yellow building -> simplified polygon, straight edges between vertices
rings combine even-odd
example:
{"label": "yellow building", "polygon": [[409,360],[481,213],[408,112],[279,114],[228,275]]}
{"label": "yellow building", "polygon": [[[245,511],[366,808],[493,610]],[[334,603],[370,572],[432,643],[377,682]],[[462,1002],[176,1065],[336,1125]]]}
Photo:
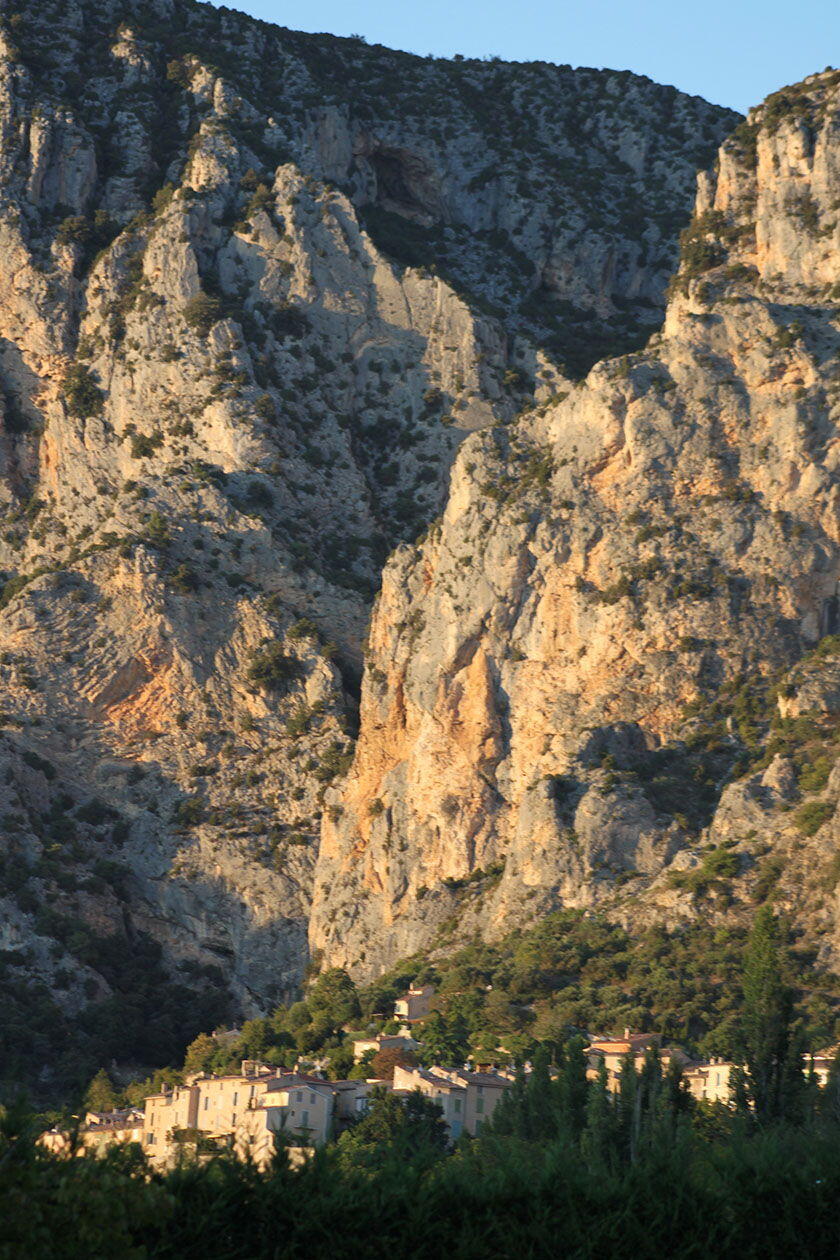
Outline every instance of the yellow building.
{"label": "yellow building", "polygon": [[713,1058],[706,1062],[692,1065],[684,1071],[683,1077],[693,1097],[699,1101],[729,1105],[732,1100],[732,1088],[731,1075],[737,1065],[722,1058]]}
{"label": "yellow building", "polygon": [[174,1160],[178,1150],[176,1135],[196,1130],[199,1095],[198,1087],[194,1084],[166,1088],[160,1093],[146,1097],[143,1131],[143,1148],[150,1161],[157,1166],[165,1166]]}
{"label": "yellow building", "polygon": [[466,1087],[434,1072],[418,1068],[407,1068],[397,1065],[394,1070],[393,1088],[395,1092],[409,1093],[416,1090],[434,1101],[440,1108],[452,1139],[457,1139],[464,1130],[464,1123],[466,1115]]}
{"label": "yellow building", "polygon": [[333,1135],[334,1093],[331,1082],[300,1074],[286,1074],[270,1080],[255,1108],[267,1112],[266,1126],[271,1132],[283,1135],[307,1146],[321,1146]]}
{"label": "yellow building", "polygon": [[229,1135],[234,1133],[245,1112],[254,1105],[264,1092],[268,1083],[277,1078],[277,1070],[255,1060],[243,1060],[240,1073],[221,1076],[196,1074],[188,1078],[188,1084],[198,1090],[198,1097],[195,1115],[195,1126],[200,1132],[210,1135]]}
{"label": "yellow building", "polygon": [[51,1153],[65,1155],[74,1152],[77,1156],[89,1153],[100,1154],[113,1145],[143,1144],[144,1126],[144,1111],[134,1107],[108,1112],[87,1112],[78,1130],[74,1132],[55,1127],[42,1134],[37,1141]]}
{"label": "yellow building", "polygon": [[448,1071],[438,1067],[434,1067],[429,1070],[434,1075],[446,1078],[454,1084],[463,1086],[465,1090],[463,1130],[471,1136],[478,1136],[487,1120],[491,1117],[504,1093],[513,1083],[511,1078],[492,1071],[486,1072],[470,1071],[463,1069]]}
{"label": "yellow building", "polygon": [[610,1092],[618,1092],[622,1067],[626,1059],[631,1058],[636,1069],[640,1071],[648,1054],[655,1049],[663,1071],[667,1071],[674,1060],[683,1068],[690,1062],[685,1052],[679,1047],[661,1048],[661,1035],[657,1033],[641,1034],[625,1029],[623,1037],[595,1038],[586,1049],[587,1063],[586,1077],[592,1081],[598,1077],[601,1062],[605,1063],[607,1070],[607,1086]]}

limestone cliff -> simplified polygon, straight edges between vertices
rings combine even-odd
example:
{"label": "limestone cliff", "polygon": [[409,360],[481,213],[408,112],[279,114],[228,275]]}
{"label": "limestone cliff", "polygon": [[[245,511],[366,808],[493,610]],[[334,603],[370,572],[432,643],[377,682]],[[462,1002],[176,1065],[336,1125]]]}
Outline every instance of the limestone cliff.
{"label": "limestone cliff", "polygon": [[663,329],[643,351],[597,364],[584,381],[461,444],[445,509],[420,545],[400,547],[386,565],[370,631],[356,756],[345,786],[330,793],[322,831],[310,940],[327,961],[366,976],[400,955],[475,933],[493,935],[557,906],[597,906],[628,923],[744,913],[771,892],[835,964],[840,946],[836,745],[840,481],[840,73],[828,71],[765,101],[723,144],[713,171],[700,177],[695,216],[685,233]]}
{"label": "limestone cliff", "polygon": [[[301,35],[188,0],[32,0],[4,10],[0,24],[0,571],[0,707],[6,780],[0,926],[4,973],[23,992],[42,981],[66,1013],[115,992],[98,963],[99,942],[119,936],[128,953],[150,938],[182,981],[230,986],[239,1010],[252,1011],[292,991],[302,975],[323,793],[350,761],[367,616],[383,560],[397,542],[413,539],[442,509],[451,463],[466,433],[487,430],[460,463],[446,520],[472,514],[469,462],[494,464],[500,422],[527,443],[528,425],[512,421],[525,403],[545,406],[600,355],[639,347],[660,318],[680,227],[688,220],[696,168],[706,165],[738,116],[632,75],[552,66],[422,59],[346,40]],[[498,652],[442,606],[439,643],[431,646],[411,596],[424,578],[401,557],[389,568],[374,630],[365,706],[369,713],[384,646],[405,611],[402,652],[417,648],[418,687],[438,688],[438,652],[457,649],[459,684],[440,693],[460,770],[446,776],[447,832],[420,861],[412,885],[473,869],[506,847],[495,836],[500,763],[511,736],[499,703]],[[411,682],[402,723],[395,691],[379,752],[367,733],[350,792],[370,795],[370,764],[419,766],[413,724],[423,702]],[[431,784],[427,803],[398,841],[412,857],[440,794]],[[506,619],[509,533],[497,537],[499,616]],[[410,812],[423,793],[419,781],[399,807]],[[424,552],[433,586],[438,542]]]}

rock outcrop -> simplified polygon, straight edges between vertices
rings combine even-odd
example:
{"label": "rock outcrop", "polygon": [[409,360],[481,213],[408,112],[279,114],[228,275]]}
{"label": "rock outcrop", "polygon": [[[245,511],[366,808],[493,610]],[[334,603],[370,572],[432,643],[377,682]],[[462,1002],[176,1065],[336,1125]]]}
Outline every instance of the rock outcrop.
{"label": "rock outcrop", "polygon": [[500,933],[557,906],[596,907],[628,923],[742,913],[772,892],[830,961],[840,948],[837,895],[836,748],[840,455],[840,72],[826,72],[767,100],[724,143],[713,171],[700,177],[695,216],[686,230],[663,329],[642,352],[598,363],[584,381],[461,444],[444,512],[419,545],[402,545],[386,565],[370,631],[356,756],[346,784],[327,797],[309,938],[326,960],[367,976],[398,957],[456,938]]}
{"label": "rock outcrop", "polygon": [[[0,570],[0,706],[8,798],[3,824],[3,966],[21,988],[43,982],[66,1013],[115,991],[98,966],[96,940],[157,941],[171,974],[194,986],[211,971],[246,1014],[291,993],[302,975],[324,793],[350,761],[369,608],[386,554],[416,537],[442,509],[452,461],[467,434],[440,541],[427,543],[419,568],[402,551],[388,569],[371,642],[363,747],[350,783],[346,819],[384,794],[382,819],[407,856],[431,842],[405,889],[472,872],[508,852],[497,823],[512,729],[500,703],[499,652],[478,621],[510,618],[510,590],[530,590],[528,547],[511,552],[509,526],[477,542],[472,563],[454,541],[455,584],[475,613],[439,602],[450,530],[474,517],[477,478],[499,476],[505,443],[525,451],[563,414],[550,400],[602,354],[638,348],[659,320],[696,177],[739,116],[628,74],[550,66],[425,60],[346,40],[301,35],[188,0],[50,0],[22,4],[0,22]],[[652,871],[681,840],[650,817],[637,856]],[[600,406],[588,387],[580,396],[581,454],[598,444]],[[534,726],[517,755],[535,761],[547,728],[534,691]],[[344,824],[341,841],[325,834],[322,880],[334,853],[367,841]],[[531,800],[535,824],[553,844],[552,805],[543,790]],[[371,740],[372,696],[384,686],[381,741]],[[544,478],[538,466],[525,474],[521,515]],[[513,419],[527,402],[548,408],[537,426]],[[448,769],[412,821],[442,757]],[[554,882],[553,858],[534,866],[533,879]],[[594,714],[605,688],[592,675],[587,702]],[[404,613],[400,666],[388,646]],[[546,551],[566,544],[546,520]],[[436,728],[421,735],[417,720],[428,710]],[[410,653],[417,676],[398,681]],[[315,926],[322,938],[332,896]],[[771,266],[785,242],[767,244]]]}

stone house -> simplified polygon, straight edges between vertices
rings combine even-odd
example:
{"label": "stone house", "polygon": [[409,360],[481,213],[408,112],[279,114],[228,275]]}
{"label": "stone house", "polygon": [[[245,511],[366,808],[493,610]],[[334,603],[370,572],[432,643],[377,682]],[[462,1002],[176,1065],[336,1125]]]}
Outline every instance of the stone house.
{"label": "stone house", "polygon": [[373,1037],[353,1039],[354,1062],[359,1062],[369,1050],[377,1053],[383,1049],[396,1049],[414,1052],[419,1048],[420,1043],[411,1036],[404,1033],[390,1035],[378,1034]]}
{"label": "stone house", "polygon": [[414,1090],[418,1090],[425,1096],[438,1103],[452,1139],[456,1140],[464,1130],[467,1090],[465,1085],[453,1081],[444,1075],[437,1075],[434,1071],[417,1068],[407,1068],[397,1065],[394,1070],[393,1088],[396,1093],[409,1093]]}
{"label": "stone house", "polygon": [[623,1064],[628,1057],[632,1058],[636,1070],[640,1071],[649,1052],[656,1050],[663,1071],[667,1071],[674,1060],[683,1068],[689,1064],[689,1058],[681,1048],[673,1046],[661,1048],[661,1035],[657,1033],[641,1034],[625,1029],[623,1037],[599,1037],[594,1039],[586,1049],[587,1063],[586,1075],[590,1081],[597,1078],[601,1061],[607,1065],[607,1085],[610,1092],[617,1092],[620,1086],[620,1077]]}
{"label": "stone house", "polygon": [[197,1084],[190,1084],[181,1086],[165,1087],[160,1093],[148,1096],[145,1100],[143,1135],[143,1148],[149,1159],[154,1165],[165,1165],[171,1161],[177,1149],[174,1138],[177,1133],[196,1129],[199,1095]]}
{"label": "stone house", "polygon": [[425,985],[420,987],[411,986],[395,1003],[394,1012],[395,1018],[409,1025],[413,1022],[427,1017],[431,1010],[431,1001],[435,993],[434,985]]}
{"label": "stone house", "polygon": [[683,1077],[692,1095],[696,1100],[729,1105],[732,1100],[732,1091],[731,1074],[738,1065],[721,1058],[712,1058],[708,1062],[693,1064],[684,1071]]}
{"label": "stone house", "polygon": [[55,1127],[42,1134],[38,1140],[40,1145],[54,1154],[69,1154],[73,1149],[78,1156],[88,1153],[100,1154],[112,1145],[126,1145],[134,1143],[142,1147],[144,1134],[144,1110],[133,1107],[107,1112],[87,1112],[75,1136],[69,1131]]}
{"label": "stone house", "polygon": [[430,1071],[433,1075],[447,1079],[457,1085],[462,1085],[466,1090],[463,1123],[463,1130],[471,1136],[478,1136],[485,1122],[491,1117],[504,1093],[512,1085],[512,1079],[494,1071],[479,1072],[460,1069],[449,1071],[434,1066]]}
{"label": "stone house", "polygon": [[331,1082],[299,1074],[286,1074],[270,1079],[258,1101],[253,1104],[253,1109],[266,1112],[266,1126],[270,1132],[287,1136],[295,1142],[310,1146],[322,1146],[333,1134],[334,1093]]}

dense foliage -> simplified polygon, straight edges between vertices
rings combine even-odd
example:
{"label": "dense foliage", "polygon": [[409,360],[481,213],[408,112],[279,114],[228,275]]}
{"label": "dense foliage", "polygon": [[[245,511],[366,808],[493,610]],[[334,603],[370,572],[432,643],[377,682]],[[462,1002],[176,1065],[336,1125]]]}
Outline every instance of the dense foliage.
{"label": "dense foliage", "polygon": [[[744,1055],[732,1109],[695,1102],[684,1086],[675,1060],[664,1073],[654,1050],[638,1068],[627,1058],[614,1091],[604,1062],[589,1080],[583,1040],[573,1036],[557,1046],[541,1046],[528,1076],[521,1070],[477,1139],[463,1136],[452,1146],[435,1102],[416,1094],[374,1093],[368,1113],[296,1171],[288,1167],[282,1149],[268,1171],[221,1154],[201,1163],[186,1157],[167,1173],[149,1169],[139,1148],[114,1149],[104,1157],[51,1157],[33,1143],[34,1123],[17,1109],[0,1121],[0,1260],[20,1257],[191,1257],[258,1260],[259,1256],[368,1256],[371,1247],[419,1257],[528,1255],[599,1256],[835,1256],[840,1245],[836,1200],[840,1185],[840,1074],[833,1072],[825,1088],[818,1089],[799,1052],[783,933],[769,912],[757,914],[744,954],[740,1009],[733,1034]],[[359,1014],[358,996],[345,974],[335,969],[316,979],[309,998],[313,1011],[334,1025]],[[101,1072],[92,1083],[88,1102],[110,1102],[110,1084]],[[194,1043],[187,1058],[201,1059],[213,1041]]]}
{"label": "dense foliage", "polygon": [[835,1208],[840,1188],[840,1129],[830,1117],[816,1115],[807,1126],[758,1129],[740,1118],[710,1112],[693,1123],[661,1107],[630,1154],[633,1118],[627,1105],[608,1110],[606,1133],[592,1106],[586,1106],[582,1139],[492,1134],[446,1153],[427,1105],[416,1101],[413,1114],[394,1101],[296,1172],[281,1162],[267,1174],[223,1156],[203,1165],[188,1162],[166,1174],[146,1174],[140,1153],[114,1151],[106,1158],[55,1159],[39,1152],[11,1117],[0,1142],[0,1260],[157,1257],[175,1260],[258,1260],[262,1257],[362,1257],[376,1250],[391,1255],[482,1257],[511,1255],[632,1258],[657,1256],[830,1257],[840,1250],[840,1219]]}
{"label": "dense foliage", "polygon": [[[797,1070],[803,1053],[837,1041],[836,978],[808,970],[810,959],[786,943],[786,926],[764,910],[758,912],[751,939],[742,931],[693,926],[672,934],[656,928],[632,939],[623,929],[577,911],[560,912],[494,945],[477,944],[433,960],[410,960],[372,985],[359,990],[343,969],[330,969],[312,979],[304,999],[244,1023],[238,1032],[215,1036],[202,1032],[190,1043],[180,1067],[177,1053],[157,1061],[168,1066],[119,1090],[110,1080],[114,1103],[141,1103],[144,1096],[197,1070],[222,1074],[239,1071],[242,1059],[258,1059],[290,1069],[302,1054],[321,1064],[331,1079],[392,1075],[395,1062],[411,1063],[415,1057],[404,1052],[368,1052],[355,1063],[352,1037],[397,1032],[392,1003],[411,981],[436,983],[435,1009],[422,1024],[419,1060],[428,1066],[458,1067],[468,1060],[511,1064],[544,1050],[556,1058],[575,1037],[592,1031],[613,1032],[626,1026],[659,1033],[697,1055],[760,1056],[783,1065],[775,1075],[766,1065],[764,1093],[778,1099],[792,1064]],[[745,1013],[753,1009],[775,975],[775,986],[752,1027],[745,1024]],[[775,1022],[762,1049],[760,1038],[768,1010]]]}
{"label": "dense foliage", "polygon": [[[0,954],[0,1098],[13,1096],[23,1087],[36,1100],[75,1100],[98,1067],[113,1061],[162,1065],[179,1060],[189,1039],[201,1028],[214,1027],[227,1013],[228,999],[217,971],[201,968],[181,981],[174,980],[163,965],[161,946],[143,934],[96,936],[79,923],[72,928],[78,939],[73,942],[81,957],[92,959],[111,990],[108,996],[96,997],[74,1016],[63,1010],[47,986],[18,978],[16,971]],[[50,1087],[44,1090],[43,1065],[48,1064]]]}

